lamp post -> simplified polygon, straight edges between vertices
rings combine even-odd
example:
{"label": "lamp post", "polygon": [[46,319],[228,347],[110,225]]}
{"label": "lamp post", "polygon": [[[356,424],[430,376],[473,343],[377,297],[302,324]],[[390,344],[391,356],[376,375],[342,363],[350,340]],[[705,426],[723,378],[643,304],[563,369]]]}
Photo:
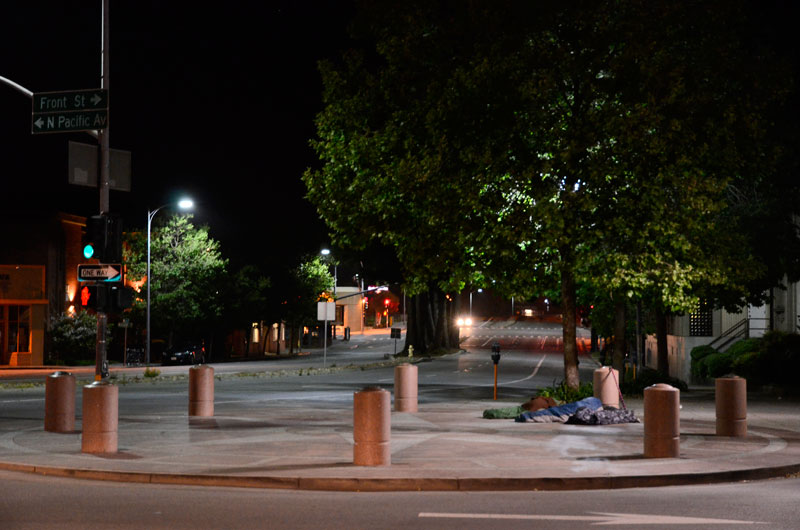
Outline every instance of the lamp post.
{"label": "lamp post", "polygon": [[[146,269],[147,287],[146,310],[146,337],[145,360],[146,365],[150,365],[151,337],[151,250],[151,229],[152,221],[157,212],[171,204],[167,203],[147,213],[147,258]],[[193,208],[193,200],[185,198],[178,201],[178,207],[183,210],[187,210]]]}

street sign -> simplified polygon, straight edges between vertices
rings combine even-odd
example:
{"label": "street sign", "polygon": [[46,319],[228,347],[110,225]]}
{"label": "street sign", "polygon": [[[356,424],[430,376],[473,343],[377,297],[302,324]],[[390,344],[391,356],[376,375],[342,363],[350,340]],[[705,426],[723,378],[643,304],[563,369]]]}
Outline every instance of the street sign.
{"label": "street sign", "polygon": [[335,302],[318,302],[317,309],[317,320],[325,320],[333,322],[335,319],[336,308],[335,307]]}
{"label": "street sign", "polygon": [[92,281],[115,282],[121,281],[122,264],[80,264],[78,267],[78,281]]}
{"label": "street sign", "polygon": [[32,110],[33,114],[72,111],[82,111],[108,108],[108,90],[104,89],[87,89],[83,90],[62,91],[34,93],[32,99]]}
{"label": "street sign", "polygon": [[53,133],[77,131],[98,130],[104,130],[108,125],[108,113],[107,109],[99,109],[101,110],[78,111],[71,111],[32,115],[32,134],[45,133]]}
{"label": "street sign", "polygon": [[401,337],[401,329],[399,328],[391,328],[390,334],[390,338],[393,339],[400,339]]}
{"label": "street sign", "polygon": [[[68,141],[68,182],[71,184],[92,187],[98,187],[98,146],[71,141]],[[131,192],[131,151],[109,149],[110,163],[109,188],[113,190]]]}

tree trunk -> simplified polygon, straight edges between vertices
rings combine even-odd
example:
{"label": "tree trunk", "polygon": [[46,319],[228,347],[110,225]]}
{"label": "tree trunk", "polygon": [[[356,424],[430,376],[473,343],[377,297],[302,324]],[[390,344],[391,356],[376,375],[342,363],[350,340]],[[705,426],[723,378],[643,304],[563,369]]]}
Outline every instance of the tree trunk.
{"label": "tree trunk", "polygon": [[624,372],[624,362],[627,344],[626,337],[626,303],[623,296],[617,296],[614,305],[614,344],[612,360],[612,365],[614,369],[618,370],[620,374]]}
{"label": "tree trunk", "polygon": [[657,353],[657,370],[665,375],[669,375],[668,343],[667,338],[667,316],[661,307],[656,307],[655,311],[656,327]]}
{"label": "tree trunk", "polygon": [[458,338],[457,331],[452,324],[453,311],[452,304],[441,290],[432,287],[427,292],[411,297],[408,314],[408,321],[406,337],[406,350],[413,345],[415,353],[421,354],[443,349],[448,350],[458,347]]}
{"label": "tree trunk", "polygon": [[568,267],[564,267],[561,277],[562,319],[564,354],[565,384],[570,388],[577,389],[580,385],[580,381],[578,369],[577,347],[576,340],[576,296],[574,278],[571,271]]}

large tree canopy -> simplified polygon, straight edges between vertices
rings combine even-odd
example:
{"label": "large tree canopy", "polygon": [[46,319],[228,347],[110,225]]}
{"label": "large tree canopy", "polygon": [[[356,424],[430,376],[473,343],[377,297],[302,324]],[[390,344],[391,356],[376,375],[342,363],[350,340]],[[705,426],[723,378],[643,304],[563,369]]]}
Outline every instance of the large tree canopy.
{"label": "large tree canopy", "polygon": [[578,384],[575,338],[575,282],[589,282],[621,301],[649,296],[665,309],[687,310],[696,299],[697,286],[742,286],[747,273],[732,270],[729,252],[737,241],[719,228],[728,188],[734,180],[770,175],[772,155],[765,147],[764,106],[778,94],[763,83],[758,56],[742,45],[741,6],[735,2],[650,2],[643,0],[605,0],[569,2],[399,2],[388,8],[367,3],[356,26],[359,38],[376,46],[364,53],[350,53],[338,64],[322,63],[325,108],[318,117],[315,146],[323,166],[305,172],[308,193],[339,244],[361,247],[376,239],[395,248],[411,293],[430,293],[434,311],[410,312],[411,324],[426,325],[436,337],[449,337],[445,292],[490,278],[509,294],[532,295],[559,285],[564,311],[565,378],[570,387]]}

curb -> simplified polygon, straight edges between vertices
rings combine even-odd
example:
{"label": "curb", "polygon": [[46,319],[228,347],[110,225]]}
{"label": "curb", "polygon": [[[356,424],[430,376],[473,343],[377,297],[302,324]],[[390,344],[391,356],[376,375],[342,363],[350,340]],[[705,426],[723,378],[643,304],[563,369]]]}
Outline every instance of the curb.
{"label": "curb", "polygon": [[706,473],[688,473],[669,475],[645,475],[561,478],[555,477],[528,478],[323,478],[293,477],[202,475],[110,471],[66,468],[0,462],[0,470],[28,473],[43,476],[128,483],[293,490],[359,492],[446,491],[566,491],[635,488],[712,484],[771,479],[800,473],[800,464]]}

